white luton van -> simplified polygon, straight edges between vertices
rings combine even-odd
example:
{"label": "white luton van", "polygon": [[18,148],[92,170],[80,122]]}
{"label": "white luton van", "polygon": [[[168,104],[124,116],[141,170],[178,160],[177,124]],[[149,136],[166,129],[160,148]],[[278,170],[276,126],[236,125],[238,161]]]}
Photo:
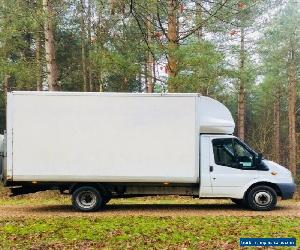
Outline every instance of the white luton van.
{"label": "white luton van", "polygon": [[102,208],[111,198],[156,195],[183,195],[201,198],[230,198],[233,202],[255,210],[271,210],[276,206],[278,196],[284,199],[292,198],[295,191],[295,185],[290,171],[277,163],[267,160],[233,135],[235,125],[230,111],[222,104],[214,99],[196,94],[155,94],[121,93],[29,92],[10,92],[7,97],[7,130],[4,140],[4,165],[0,171],[3,184],[10,187],[13,195],[24,194],[56,188],[72,195],[72,203],[75,208],[82,211],[94,211]]}

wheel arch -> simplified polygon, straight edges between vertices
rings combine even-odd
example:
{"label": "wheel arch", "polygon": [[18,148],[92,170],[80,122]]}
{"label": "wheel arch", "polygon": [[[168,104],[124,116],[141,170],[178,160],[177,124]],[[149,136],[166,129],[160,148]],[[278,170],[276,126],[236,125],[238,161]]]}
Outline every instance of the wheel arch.
{"label": "wheel arch", "polygon": [[108,191],[104,184],[98,183],[76,183],[72,184],[69,188],[69,193],[71,194],[77,189],[84,186],[88,186],[93,187],[100,191],[101,192],[103,192],[101,193],[105,195],[109,192]]}
{"label": "wheel arch", "polygon": [[278,185],[275,183],[270,182],[266,181],[262,181],[254,183],[249,186],[244,194],[244,200],[245,198],[251,189],[258,186],[267,186],[273,188],[277,195],[277,196],[282,196],[282,193]]}

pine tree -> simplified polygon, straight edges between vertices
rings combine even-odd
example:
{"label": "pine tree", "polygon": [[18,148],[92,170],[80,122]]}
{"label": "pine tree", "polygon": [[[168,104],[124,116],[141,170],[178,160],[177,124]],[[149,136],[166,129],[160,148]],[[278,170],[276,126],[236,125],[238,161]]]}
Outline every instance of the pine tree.
{"label": "pine tree", "polygon": [[53,0],[43,0],[43,7],[45,15],[44,27],[45,39],[46,62],[47,64],[47,76],[49,88],[50,91],[57,91],[61,88],[60,87],[58,83],[58,69],[56,61],[56,48],[54,36],[54,20],[55,14],[53,8]]}

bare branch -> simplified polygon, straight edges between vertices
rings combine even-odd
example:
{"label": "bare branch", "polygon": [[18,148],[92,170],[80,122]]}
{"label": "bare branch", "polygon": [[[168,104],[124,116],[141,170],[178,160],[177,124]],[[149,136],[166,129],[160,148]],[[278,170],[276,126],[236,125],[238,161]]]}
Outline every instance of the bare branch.
{"label": "bare branch", "polygon": [[140,21],[136,15],[134,9],[133,5],[132,8],[131,13],[132,15],[135,19],[142,34],[143,39],[147,46],[149,51],[153,57],[154,59],[155,61],[156,59],[155,55],[150,46],[148,42],[147,35],[144,31],[140,22]]}
{"label": "bare branch", "polygon": [[[212,18],[215,17],[215,16],[219,11],[220,10],[224,7],[228,0],[225,0],[216,10],[214,13],[211,13],[204,8],[204,10],[208,12],[210,16],[205,20],[206,21],[201,23],[185,35],[179,38],[178,40],[182,40],[188,37],[194,33],[202,27],[204,23],[205,23]],[[203,6],[202,7],[203,9]]]}

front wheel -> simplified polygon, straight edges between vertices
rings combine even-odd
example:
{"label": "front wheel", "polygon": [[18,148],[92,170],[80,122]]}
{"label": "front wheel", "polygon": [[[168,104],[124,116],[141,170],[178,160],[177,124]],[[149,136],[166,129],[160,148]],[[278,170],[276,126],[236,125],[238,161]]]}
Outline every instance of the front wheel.
{"label": "front wheel", "polygon": [[95,188],[91,186],[83,186],[78,188],[73,192],[72,197],[72,203],[74,208],[80,211],[89,212],[99,210],[103,203],[103,197],[99,191]]}
{"label": "front wheel", "polygon": [[246,199],[248,206],[252,209],[258,211],[268,211],[273,210],[277,203],[277,195],[274,189],[268,186],[256,186],[249,191],[247,196]]}

